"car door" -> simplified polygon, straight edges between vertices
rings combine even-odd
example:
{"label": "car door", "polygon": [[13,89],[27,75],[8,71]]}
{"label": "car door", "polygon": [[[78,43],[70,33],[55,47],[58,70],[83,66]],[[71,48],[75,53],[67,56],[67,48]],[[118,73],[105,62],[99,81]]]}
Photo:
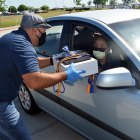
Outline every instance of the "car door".
{"label": "car door", "polygon": [[[65,121],[70,125],[85,135],[90,139],[98,139],[96,140],[107,139],[111,140],[120,139],[132,139],[136,138],[137,139],[140,137],[138,133],[132,130],[138,129],[136,131],[140,130],[138,124],[137,126],[138,121],[137,121],[140,115],[140,110],[138,109],[140,106],[139,100],[140,98],[139,96],[137,96],[140,92],[136,87],[110,88],[112,89],[104,88],[98,88],[94,83],[94,93],[87,93],[86,91],[88,83],[88,76],[82,79],[77,81],[74,86],[70,86],[64,83],[65,91],[60,97],[61,99],[61,103],[63,106],[63,112]],[[112,38],[114,46],[117,45],[118,49],[117,48],[118,52],[115,52],[115,55],[118,55],[121,60],[123,61],[121,66],[126,67],[131,73],[133,77],[137,80],[135,74],[139,72],[137,68],[129,57]],[[72,26],[85,26],[93,30],[93,32],[97,30],[109,36],[109,34],[104,32],[104,31],[95,26],[93,26],[84,22],[77,22],[73,21],[69,26],[74,27]],[[76,48],[73,48],[74,41],[74,36],[71,36],[71,41],[69,44],[69,48],[72,50]],[[72,27],[71,34],[75,35],[79,34],[75,31]],[[91,53],[90,48],[86,48],[87,52]],[[87,35],[84,39],[86,40]],[[111,40],[111,35],[110,38]],[[134,71],[135,68],[135,73]]]}

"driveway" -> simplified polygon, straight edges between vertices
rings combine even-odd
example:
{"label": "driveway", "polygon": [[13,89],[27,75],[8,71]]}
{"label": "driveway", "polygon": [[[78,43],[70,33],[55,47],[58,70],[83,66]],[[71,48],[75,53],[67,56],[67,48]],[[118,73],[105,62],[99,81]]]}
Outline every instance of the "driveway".
{"label": "driveway", "polygon": [[13,30],[17,29],[19,27],[17,26],[12,26],[14,27],[1,28],[0,29],[0,37],[5,34],[11,32]]}
{"label": "driveway", "polygon": [[32,139],[35,140],[86,140],[83,137],[78,134],[68,127],[58,121],[43,111],[36,115],[29,115],[24,112],[20,104],[18,99],[16,99],[15,102],[15,104],[17,108],[21,114],[25,123],[28,127],[30,130],[32,135]]}

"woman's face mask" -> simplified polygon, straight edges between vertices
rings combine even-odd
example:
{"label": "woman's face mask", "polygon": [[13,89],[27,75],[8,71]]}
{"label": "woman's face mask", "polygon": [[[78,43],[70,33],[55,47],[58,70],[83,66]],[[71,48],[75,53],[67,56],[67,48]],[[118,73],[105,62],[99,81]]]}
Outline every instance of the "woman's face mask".
{"label": "woman's face mask", "polygon": [[101,59],[102,59],[106,56],[105,52],[97,51],[93,50],[93,54],[96,58],[100,60]]}
{"label": "woman's face mask", "polygon": [[41,36],[39,37],[36,35],[38,37],[39,41],[38,46],[40,46],[44,44],[46,39],[46,32],[44,33],[42,33],[37,29],[41,34]]}
{"label": "woman's face mask", "polygon": [[93,50],[93,54],[96,58],[100,60],[101,59],[105,58],[105,57],[109,52],[110,48],[109,50],[107,42],[104,38],[98,38],[97,40],[96,38],[95,45],[95,46]]}
{"label": "woman's face mask", "polygon": [[[104,49],[102,48],[98,49],[94,49],[93,51],[93,54],[96,58],[100,60],[101,59],[105,58],[106,55],[111,52],[110,48],[102,50]],[[101,50],[100,51],[100,49],[101,49]]]}

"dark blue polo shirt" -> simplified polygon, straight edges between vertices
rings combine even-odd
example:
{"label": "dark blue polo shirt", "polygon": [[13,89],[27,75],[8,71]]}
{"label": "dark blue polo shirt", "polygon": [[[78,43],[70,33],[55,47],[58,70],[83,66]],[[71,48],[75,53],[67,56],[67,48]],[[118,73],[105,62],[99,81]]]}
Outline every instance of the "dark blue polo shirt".
{"label": "dark blue polo shirt", "polygon": [[40,71],[37,58],[37,55],[31,43],[31,41],[28,35],[25,31],[20,28],[19,29],[8,34],[0,38],[0,101],[3,100],[13,100],[18,95],[19,91],[20,88],[23,82],[21,76],[21,75],[34,72]]}

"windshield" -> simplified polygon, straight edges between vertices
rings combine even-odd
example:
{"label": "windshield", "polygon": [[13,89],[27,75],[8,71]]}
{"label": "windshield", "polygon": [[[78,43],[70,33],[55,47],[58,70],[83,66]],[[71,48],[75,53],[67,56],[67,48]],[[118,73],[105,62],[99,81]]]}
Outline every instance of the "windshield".
{"label": "windshield", "polygon": [[135,19],[133,20],[120,22],[118,23],[112,24],[109,26],[113,29],[123,37],[129,44],[132,49],[140,56],[140,19]]}

